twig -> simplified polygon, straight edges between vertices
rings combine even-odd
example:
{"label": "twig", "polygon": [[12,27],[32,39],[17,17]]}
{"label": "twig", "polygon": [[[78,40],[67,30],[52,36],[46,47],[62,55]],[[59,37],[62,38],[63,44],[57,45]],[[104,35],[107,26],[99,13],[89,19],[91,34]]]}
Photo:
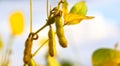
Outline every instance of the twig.
{"label": "twig", "polygon": [[34,33],[35,36],[37,33],[38,33],[47,26],[49,25],[46,24],[43,26]]}

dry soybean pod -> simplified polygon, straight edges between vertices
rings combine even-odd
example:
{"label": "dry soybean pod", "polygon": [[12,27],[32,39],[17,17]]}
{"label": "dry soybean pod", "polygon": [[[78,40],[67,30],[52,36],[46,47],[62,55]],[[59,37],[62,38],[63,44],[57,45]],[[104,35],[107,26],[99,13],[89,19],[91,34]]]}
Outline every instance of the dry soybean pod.
{"label": "dry soybean pod", "polygon": [[32,33],[30,33],[25,43],[24,55],[23,62],[24,60],[24,64],[28,64],[30,62],[32,55],[31,54],[32,46],[33,38]]}
{"label": "dry soybean pod", "polygon": [[59,15],[56,16],[55,24],[56,26],[56,31],[59,41],[60,45],[64,48],[68,47],[67,46],[67,41],[64,35],[64,31],[62,19],[61,12],[60,10]]}
{"label": "dry soybean pod", "polygon": [[55,37],[55,33],[51,26],[50,25],[49,33],[48,31],[49,43],[49,53],[51,57],[55,56],[56,52],[56,46]]}

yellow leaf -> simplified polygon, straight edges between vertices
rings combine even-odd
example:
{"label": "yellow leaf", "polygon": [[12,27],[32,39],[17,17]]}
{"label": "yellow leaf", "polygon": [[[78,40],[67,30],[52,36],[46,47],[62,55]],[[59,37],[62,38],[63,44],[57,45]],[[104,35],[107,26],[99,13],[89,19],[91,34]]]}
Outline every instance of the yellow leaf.
{"label": "yellow leaf", "polygon": [[52,56],[48,55],[48,66],[60,66],[60,65],[56,59],[54,58],[56,57],[50,57]]}
{"label": "yellow leaf", "polygon": [[17,12],[19,11],[12,13],[10,16],[10,25],[12,32],[13,35],[18,35],[22,33],[24,29],[24,17],[22,12]]}
{"label": "yellow leaf", "polygon": [[3,43],[1,35],[0,37],[0,49],[4,48],[3,47]]}
{"label": "yellow leaf", "polygon": [[76,14],[74,14],[70,13],[66,15],[64,19],[64,25],[72,25],[80,23],[82,20],[88,20],[94,18],[93,16],[84,16]]}

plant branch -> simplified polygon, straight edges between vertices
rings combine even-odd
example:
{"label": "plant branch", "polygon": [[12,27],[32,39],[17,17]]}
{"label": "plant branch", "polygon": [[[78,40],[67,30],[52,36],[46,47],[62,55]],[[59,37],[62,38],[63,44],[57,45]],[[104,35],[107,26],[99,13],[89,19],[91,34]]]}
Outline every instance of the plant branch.
{"label": "plant branch", "polygon": [[46,24],[43,26],[34,33],[35,36],[37,33],[38,33],[47,26],[49,25]]}
{"label": "plant branch", "polygon": [[32,0],[30,0],[30,32],[32,32]]}

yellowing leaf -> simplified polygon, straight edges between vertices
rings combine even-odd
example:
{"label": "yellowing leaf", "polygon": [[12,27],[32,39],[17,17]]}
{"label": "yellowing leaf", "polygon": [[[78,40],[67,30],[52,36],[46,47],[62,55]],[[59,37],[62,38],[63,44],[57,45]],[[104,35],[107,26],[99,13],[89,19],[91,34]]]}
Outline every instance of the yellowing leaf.
{"label": "yellowing leaf", "polygon": [[24,28],[24,20],[23,13],[19,12],[15,12],[11,14],[10,17],[10,25],[12,32],[13,35],[18,35],[22,33]]}
{"label": "yellowing leaf", "polygon": [[70,13],[66,15],[64,19],[64,25],[72,25],[80,23],[82,20],[86,20],[94,18],[93,16],[84,16],[76,14],[74,14]]}
{"label": "yellowing leaf", "polygon": [[31,59],[30,64],[29,62],[28,66],[36,66],[36,64],[34,60],[35,59]]}
{"label": "yellowing leaf", "polygon": [[63,4],[62,5],[62,9],[64,16],[68,13],[68,4],[67,0],[64,0]]}
{"label": "yellowing leaf", "polygon": [[85,3],[85,1],[80,1],[82,2],[78,2],[71,8],[70,13],[76,14],[84,16],[87,14],[87,7]]}
{"label": "yellowing leaf", "polygon": [[4,48],[3,47],[3,43],[1,35],[0,37],[0,49]]}
{"label": "yellowing leaf", "polygon": [[112,59],[108,60],[101,65],[102,66],[120,66],[118,64],[112,61]]}
{"label": "yellowing leaf", "polygon": [[50,57],[52,56],[48,55],[48,66],[60,66],[60,65],[56,59],[54,58],[56,57]]}

